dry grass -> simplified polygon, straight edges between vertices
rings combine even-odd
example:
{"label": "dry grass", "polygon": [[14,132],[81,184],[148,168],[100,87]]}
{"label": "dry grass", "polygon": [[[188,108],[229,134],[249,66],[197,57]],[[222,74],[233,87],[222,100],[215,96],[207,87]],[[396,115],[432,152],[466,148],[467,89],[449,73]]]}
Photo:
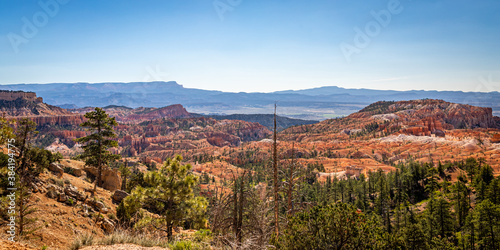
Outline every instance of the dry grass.
{"label": "dry grass", "polygon": [[181,236],[169,242],[167,239],[151,235],[143,234],[135,234],[127,230],[118,230],[111,234],[97,240],[93,235],[85,234],[78,236],[69,248],[72,250],[76,250],[86,246],[103,245],[131,244],[146,247],[159,247],[177,250],[186,249],[211,249],[207,239],[199,240],[201,239],[187,240]]}

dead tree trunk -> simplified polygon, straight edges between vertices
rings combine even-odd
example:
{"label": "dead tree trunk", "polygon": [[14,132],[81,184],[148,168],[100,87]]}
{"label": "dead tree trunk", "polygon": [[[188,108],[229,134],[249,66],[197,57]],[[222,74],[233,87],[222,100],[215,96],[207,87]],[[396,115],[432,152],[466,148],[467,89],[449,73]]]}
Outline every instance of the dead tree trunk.
{"label": "dead tree trunk", "polygon": [[279,234],[279,213],[278,192],[278,180],[277,153],[277,134],[276,113],[276,105],[275,103],[274,117],[274,121],[273,142],[273,160],[274,182],[274,199],[275,226],[275,232],[277,238]]}

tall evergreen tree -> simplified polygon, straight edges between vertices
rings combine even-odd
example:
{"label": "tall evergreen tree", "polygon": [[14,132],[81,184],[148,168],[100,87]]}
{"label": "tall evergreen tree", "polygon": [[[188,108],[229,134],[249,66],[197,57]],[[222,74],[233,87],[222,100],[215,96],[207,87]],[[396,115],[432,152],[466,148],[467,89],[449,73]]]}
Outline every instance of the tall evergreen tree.
{"label": "tall evergreen tree", "polygon": [[96,107],[94,111],[86,113],[85,116],[88,120],[79,125],[88,129],[87,130],[91,132],[90,135],[76,139],[76,142],[84,144],[82,147],[84,151],[78,158],[84,160],[87,166],[91,166],[96,168],[98,172],[94,187],[93,193],[95,194],[97,186],[102,186],[101,176],[103,167],[112,161],[119,159],[120,155],[113,154],[108,151],[109,148],[118,146],[117,142],[110,139],[116,137],[113,127],[117,125],[117,123],[114,117],[110,118],[103,109]]}
{"label": "tall evergreen tree", "polygon": [[472,213],[472,217],[470,223],[474,223],[474,235],[470,236],[475,238],[474,240],[480,249],[499,249],[500,245],[500,205],[496,205],[487,199],[479,203],[476,207]]}
{"label": "tall evergreen tree", "polygon": [[151,226],[157,229],[162,230],[165,226],[167,235],[170,239],[173,234],[173,228],[189,220],[198,225],[206,223],[205,214],[207,206],[206,200],[202,197],[195,197],[193,190],[198,181],[197,177],[193,175],[191,171],[192,167],[190,164],[184,165],[181,164],[182,158],[180,155],[173,159],[168,159],[158,171],[145,173],[144,177],[145,187],[138,186],[133,190],[131,195],[124,199],[124,210],[127,211],[127,217],[131,217],[131,215],[136,213],[140,207],[144,207],[153,212],[161,215],[161,218],[144,217],[138,223],[139,226]]}

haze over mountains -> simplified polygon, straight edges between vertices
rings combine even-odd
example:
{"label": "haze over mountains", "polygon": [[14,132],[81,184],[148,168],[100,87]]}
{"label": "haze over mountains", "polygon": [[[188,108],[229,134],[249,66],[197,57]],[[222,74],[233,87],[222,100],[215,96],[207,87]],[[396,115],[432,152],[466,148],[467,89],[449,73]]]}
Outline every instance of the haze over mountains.
{"label": "haze over mountains", "polygon": [[67,108],[94,106],[122,105],[133,108],[142,107],[162,107],[174,104],[182,104],[189,112],[194,113],[218,115],[231,114],[268,114],[273,112],[274,102],[278,103],[280,115],[296,118],[319,120],[351,114],[374,102],[383,100],[392,101],[423,99],[427,98],[440,99],[451,102],[492,108],[495,115],[500,115],[500,92],[492,92],[430,91],[417,90],[405,91],[358,89],[347,89],[333,86],[301,90],[290,90],[267,93],[236,93],[187,88],[175,82],[98,83],[93,84],[85,83],[22,84],[4,85],[0,86],[4,90],[19,90],[36,92],[46,103]]}

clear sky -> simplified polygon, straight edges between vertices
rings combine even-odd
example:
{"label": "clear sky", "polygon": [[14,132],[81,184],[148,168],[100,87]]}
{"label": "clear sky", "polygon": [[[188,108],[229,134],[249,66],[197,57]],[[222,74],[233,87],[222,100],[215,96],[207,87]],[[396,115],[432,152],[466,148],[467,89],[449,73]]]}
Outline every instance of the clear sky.
{"label": "clear sky", "polygon": [[175,81],[187,87],[228,91],[263,92],[291,89],[303,89],[322,86],[339,86],[349,88],[361,88],[407,90],[412,89],[480,91],[500,91],[500,1],[496,0],[297,0],[42,0],[0,0],[0,83],[106,82],[163,81]]}

